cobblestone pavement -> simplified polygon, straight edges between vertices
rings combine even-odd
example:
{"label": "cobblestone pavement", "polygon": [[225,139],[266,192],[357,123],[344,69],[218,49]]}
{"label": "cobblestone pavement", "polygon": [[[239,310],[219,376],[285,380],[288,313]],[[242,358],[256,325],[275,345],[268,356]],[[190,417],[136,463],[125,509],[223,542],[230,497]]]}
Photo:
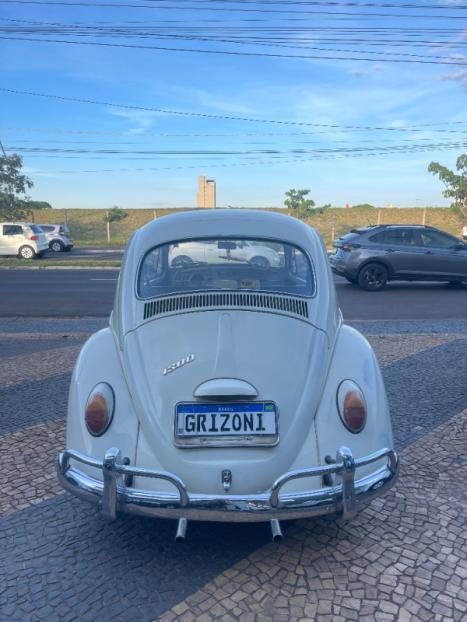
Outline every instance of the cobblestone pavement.
{"label": "cobblestone pavement", "polygon": [[403,458],[399,484],[383,498],[375,500],[348,523],[333,517],[289,523],[283,544],[270,544],[269,527],[262,525],[189,524],[188,541],[183,545],[173,544],[174,523],[125,516],[110,525],[103,522],[96,510],[62,491],[55,481],[54,456],[64,443],[64,419],[69,381],[76,354],[89,333],[105,324],[100,320],[1,320],[0,325],[0,465],[3,491],[0,500],[0,621],[130,621],[285,620],[406,620],[467,621],[467,411],[466,380],[467,322],[424,323],[420,328],[411,322],[393,323],[362,322],[354,324],[367,335],[381,362],[391,405],[396,442]]}

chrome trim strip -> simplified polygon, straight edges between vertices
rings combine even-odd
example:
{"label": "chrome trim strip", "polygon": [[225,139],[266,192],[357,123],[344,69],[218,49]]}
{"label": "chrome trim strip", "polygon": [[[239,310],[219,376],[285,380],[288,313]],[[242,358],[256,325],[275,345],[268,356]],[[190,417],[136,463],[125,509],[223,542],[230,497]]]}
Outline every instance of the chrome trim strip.
{"label": "chrome trim strip", "polygon": [[[290,519],[336,513],[349,517],[353,515],[361,504],[383,493],[395,483],[398,473],[398,458],[395,451],[385,448],[355,461],[349,448],[342,447],[338,450],[336,464],[288,472],[276,480],[270,490],[264,493],[251,495],[214,495],[189,493],[181,479],[170,473],[122,465],[119,449],[113,448],[107,451],[103,461],[99,461],[72,450],[66,450],[58,455],[57,464],[58,477],[63,487],[78,496],[101,507],[103,515],[109,520],[114,520],[119,512],[141,515],[196,520],[239,522],[267,521],[275,518]],[[335,486],[316,489],[298,493],[286,493],[279,497],[280,490],[287,482],[304,477],[319,477],[325,474],[336,474]],[[167,480],[176,487],[177,493],[160,493],[125,487],[123,475],[131,475]],[[92,478],[70,465],[70,459],[100,469],[103,473],[103,481]],[[390,462],[363,478],[355,479],[356,468],[384,459]]]}

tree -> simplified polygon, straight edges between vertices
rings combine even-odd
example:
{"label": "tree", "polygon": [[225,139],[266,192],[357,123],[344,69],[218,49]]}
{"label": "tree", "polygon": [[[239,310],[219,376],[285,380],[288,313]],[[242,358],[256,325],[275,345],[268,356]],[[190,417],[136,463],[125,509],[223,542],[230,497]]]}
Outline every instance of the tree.
{"label": "tree", "polygon": [[127,212],[117,206],[113,206],[110,210],[109,209],[104,217],[104,221],[109,223],[114,222],[118,222],[124,219],[128,216]]}
{"label": "tree", "polygon": [[319,214],[324,215],[327,211],[328,209],[332,207],[331,204],[325,204],[317,208]]}
{"label": "tree", "polygon": [[103,219],[107,224],[107,242],[110,243],[110,223],[115,222],[120,222],[128,216],[127,212],[117,206],[113,206],[109,211],[108,209]]}
{"label": "tree", "polygon": [[28,205],[29,209],[34,210],[52,209],[52,205],[46,201],[42,201],[30,200],[29,202],[28,200]]}
{"label": "tree", "polygon": [[33,182],[25,175],[21,173],[22,165],[22,158],[17,153],[10,156],[0,156],[0,220],[18,220],[25,219],[30,212],[29,199],[26,195],[27,191],[33,187]]}
{"label": "tree", "polygon": [[462,154],[457,158],[456,165],[457,174],[436,162],[431,162],[428,167],[428,171],[433,174],[438,176],[445,186],[443,193],[443,197],[455,199],[451,207],[460,211],[463,216],[467,219],[467,154]]}
{"label": "tree", "polygon": [[310,210],[314,207],[315,203],[313,200],[304,198],[310,193],[310,189],[303,189],[299,190],[291,189],[285,193],[286,198],[284,204],[288,209],[295,210],[303,210],[305,211]]}

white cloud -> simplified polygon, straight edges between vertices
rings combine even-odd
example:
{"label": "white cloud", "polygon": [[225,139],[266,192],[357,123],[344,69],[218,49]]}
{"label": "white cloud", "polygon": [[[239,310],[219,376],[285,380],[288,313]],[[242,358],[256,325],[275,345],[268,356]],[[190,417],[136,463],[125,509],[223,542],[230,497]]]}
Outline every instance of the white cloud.
{"label": "white cloud", "polygon": [[162,113],[149,111],[111,108],[106,108],[105,110],[108,114],[125,119],[135,126],[128,129],[126,133],[129,135],[143,135],[148,129],[153,127],[155,119],[161,116]]}
{"label": "white cloud", "polygon": [[448,81],[459,82],[467,91],[467,71],[463,70],[458,71],[440,76],[440,80],[444,81]]}

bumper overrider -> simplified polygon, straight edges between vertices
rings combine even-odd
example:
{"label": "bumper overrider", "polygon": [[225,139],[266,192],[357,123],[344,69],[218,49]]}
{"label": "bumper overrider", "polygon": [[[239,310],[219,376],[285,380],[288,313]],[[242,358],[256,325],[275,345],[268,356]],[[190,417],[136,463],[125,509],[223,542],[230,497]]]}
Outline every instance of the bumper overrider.
{"label": "bumper overrider", "polygon": [[[189,492],[183,481],[173,473],[134,467],[123,463],[119,449],[111,448],[106,453],[104,459],[100,461],[73,450],[67,450],[58,454],[57,465],[58,477],[63,487],[77,496],[98,505],[106,519],[114,520],[119,512],[137,515],[192,520],[239,522],[277,521],[277,519],[292,519],[336,513],[350,518],[361,505],[389,489],[398,477],[398,456],[393,450],[385,448],[355,460],[349,448],[342,447],[337,451],[335,462],[319,467],[289,471],[277,479],[269,490],[261,494],[241,495],[221,494],[217,495],[193,493]],[[170,481],[176,490],[172,493],[148,491],[128,486],[133,476]],[[308,491],[295,493],[281,493],[282,487],[290,481],[303,478],[324,478],[331,485]],[[96,479],[82,472],[76,467],[77,463],[85,464],[102,472],[102,480]],[[376,462],[380,463],[375,471],[359,479],[355,478],[357,469]]]}

